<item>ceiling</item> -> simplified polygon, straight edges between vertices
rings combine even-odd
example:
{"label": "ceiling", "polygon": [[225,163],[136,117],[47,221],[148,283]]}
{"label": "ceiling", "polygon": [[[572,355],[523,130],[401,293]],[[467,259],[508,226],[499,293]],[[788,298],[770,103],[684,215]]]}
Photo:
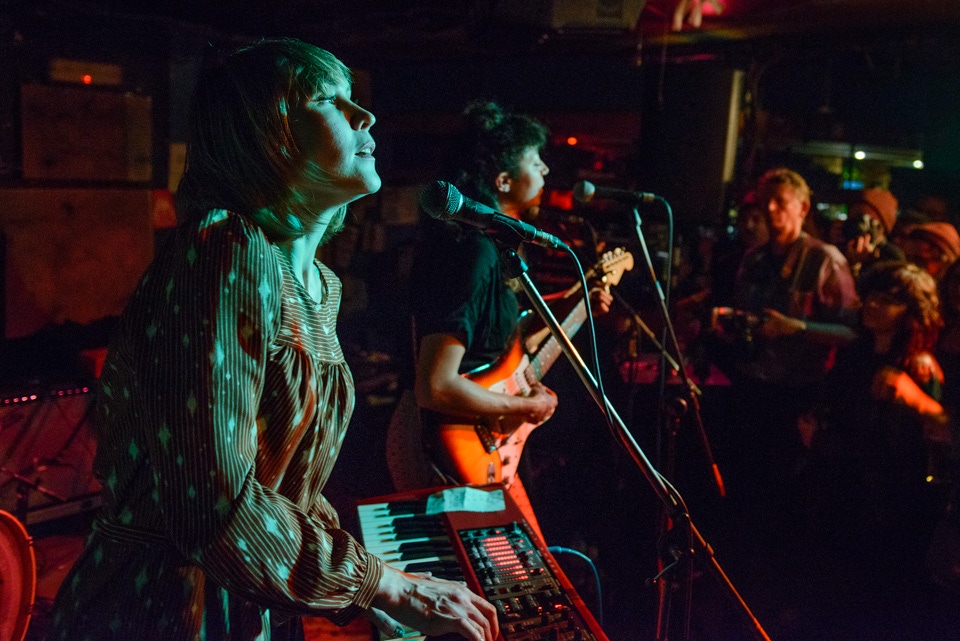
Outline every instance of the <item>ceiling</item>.
{"label": "ceiling", "polygon": [[[21,42],[35,42],[43,54],[48,40],[58,45],[57,56],[98,59],[96,46],[125,46],[138,56],[148,44],[165,53],[170,45],[160,29],[127,29],[127,17],[166,21],[198,31],[200,38],[183,38],[190,46],[225,36],[295,36],[331,49],[352,66],[378,74],[378,89],[396,114],[454,113],[466,95],[488,94],[531,112],[560,117],[565,114],[634,112],[637,104],[650,102],[639,91],[657,87],[685,70],[659,61],[718,60],[726,67],[744,71],[758,138],[766,131],[778,131],[788,140],[847,140],[907,149],[924,148],[928,167],[960,167],[960,118],[955,113],[960,87],[960,0],[703,0],[700,26],[691,23],[692,12],[681,12],[678,30],[674,26],[679,0],[6,0],[0,0],[0,34],[9,50],[19,51]],[[557,24],[557,16],[566,11],[614,13],[621,6],[625,17],[618,23]],[[93,46],[75,47],[64,34],[77,32],[77,11],[97,27]],[[193,71],[193,49],[184,45],[184,58],[175,60],[172,69],[187,76]],[[630,138],[607,120],[597,123],[597,130]],[[43,68],[21,65],[40,75]],[[156,31],[156,42],[144,43]],[[15,18],[5,24],[6,11]]]}
{"label": "ceiling", "polygon": [[[229,33],[248,35],[290,35],[328,42],[336,40],[339,51],[349,49],[372,58],[429,58],[572,48],[594,51],[632,51],[654,49],[665,43],[680,46],[716,46],[794,35],[810,36],[827,35],[840,31],[858,33],[894,29],[957,28],[960,24],[960,3],[953,0],[274,0],[270,3],[255,0],[89,0],[80,3],[63,0],[48,0],[47,5],[163,18]],[[558,26],[558,15],[578,13],[579,24]],[[620,20],[590,18],[622,11]],[[696,20],[697,4],[701,7],[702,19]]]}
{"label": "ceiling", "polygon": [[[700,28],[692,26],[689,20],[684,22],[681,30],[673,36],[674,40],[723,38],[736,39],[763,37],[775,34],[855,31],[916,25],[940,26],[948,24],[960,25],[960,3],[940,0],[727,0],[719,3],[722,10],[718,15],[713,10],[713,3],[704,0],[704,14]],[[648,0],[641,25],[648,34],[667,26],[672,27],[678,0]]]}

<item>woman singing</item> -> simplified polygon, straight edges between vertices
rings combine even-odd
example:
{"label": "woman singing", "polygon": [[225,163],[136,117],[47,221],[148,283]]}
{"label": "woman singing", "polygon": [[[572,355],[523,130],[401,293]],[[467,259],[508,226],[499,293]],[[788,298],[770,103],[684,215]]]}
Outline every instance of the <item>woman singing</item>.
{"label": "woman singing", "polygon": [[322,493],[343,441],[354,403],[354,386],[335,333],[341,286],[333,272],[314,258],[318,247],[341,228],[348,203],[380,189],[371,130],[376,118],[352,99],[350,70],[327,51],[292,39],[265,40],[217,55],[198,80],[193,100],[187,166],[177,194],[181,225],[156,256],[125,309],[99,382],[96,419],[99,447],[94,470],[103,484],[103,503],[85,549],[58,593],[49,639],[147,639],[302,639],[299,615],[324,616],[341,625],[363,613],[388,632],[403,623],[426,634],[457,633],[473,641],[493,641],[499,631],[492,606],[460,584],[393,571],[339,527],[338,516]]}

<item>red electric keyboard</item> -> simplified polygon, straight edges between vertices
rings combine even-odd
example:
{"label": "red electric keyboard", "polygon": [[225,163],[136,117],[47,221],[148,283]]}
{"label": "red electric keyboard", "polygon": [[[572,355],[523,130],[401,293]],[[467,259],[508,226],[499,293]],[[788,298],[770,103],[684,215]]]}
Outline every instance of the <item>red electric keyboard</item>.
{"label": "red electric keyboard", "polygon": [[[502,641],[609,641],[542,541],[534,535],[521,513],[501,485],[475,486],[471,489],[495,494],[488,496],[492,504],[498,504],[502,495],[502,509],[495,511],[447,511],[435,514],[426,514],[429,495],[453,488],[434,488],[361,500],[358,506],[361,533],[365,547],[385,560],[389,565],[407,572],[430,572],[441,578],[465,581],[474,592],[483,596],[497,608]],[[418,633],[409,631],[403,638],[416,638]]]}

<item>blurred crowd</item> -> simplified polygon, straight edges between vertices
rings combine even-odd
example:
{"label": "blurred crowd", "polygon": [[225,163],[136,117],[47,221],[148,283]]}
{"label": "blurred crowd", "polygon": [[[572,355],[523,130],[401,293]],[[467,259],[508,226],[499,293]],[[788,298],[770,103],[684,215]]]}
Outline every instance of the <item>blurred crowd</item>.
{"label": "blurred crowd", "polygon": [[694,330],[686,333],[688,348],[719,368],[731,382],[725,429],[731,436],[734,461],[728,468],[736,493],[751,505],[751,514],[771,528],[836,546],[880,581],[903,585],[894,579],[919,580],[954,589],[960,584],[960,541],[956,503],[959,443],[956,424],[960,403],[960,235],[942,200],[929,198],[902,210],[894,193],[877,187],[859,191],[840,216],[822,217],[811,206],[813,193],[802,175],[782,167],[766,172],[738,205],[728,233],[716,235],[696,248],[700,265],[684,300],[703,300]]}

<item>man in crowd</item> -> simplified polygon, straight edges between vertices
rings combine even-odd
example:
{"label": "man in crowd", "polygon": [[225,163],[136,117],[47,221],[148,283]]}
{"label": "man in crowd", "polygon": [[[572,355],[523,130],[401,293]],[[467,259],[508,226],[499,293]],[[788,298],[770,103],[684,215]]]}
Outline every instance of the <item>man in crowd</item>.
{"label": "man in crowd", "polygon": [[808,412],[830,367],[836,348],[853,340],[858,303],[854,280],[847,261],[839,249],[817,239],[801,230],[811,205],[811,190],[802,176],[784,167],[765,172],[757,184],[757,202],[765,213],[769,235],[767,242],[750,250],[743,259],[734,286],[734,303],[738,321],[721,327],[721,336],[742,347],[734,353],[731,370],[738,410],[735,429],[736,455],[748,457],[736,465],[747,490],[747,498],[772,499],[781,506],[793,504],[790,489],[803,458],[805,436],[803,416]]}

